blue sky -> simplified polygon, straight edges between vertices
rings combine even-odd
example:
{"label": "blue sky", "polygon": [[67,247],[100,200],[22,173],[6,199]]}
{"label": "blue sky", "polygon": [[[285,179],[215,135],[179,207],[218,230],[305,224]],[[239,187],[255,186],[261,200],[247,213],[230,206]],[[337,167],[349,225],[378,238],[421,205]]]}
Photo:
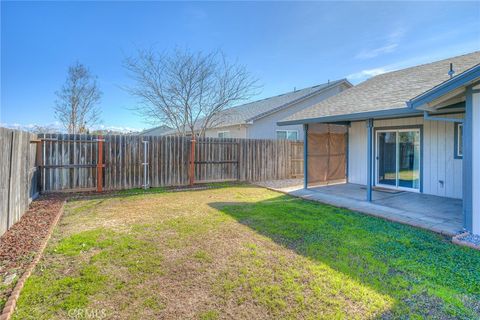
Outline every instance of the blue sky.
{"label": "blue sky", "polygon": [[141,129],[151,126],[130,110],[138,102],[119,87],[131,83],[121,65],[125,56],[133,54],[137,48],[152,47],[159,50],[168,50],[177,46],[202,51],[223,50],[229,58],[239,60],[263,85],[263,91],[255,98],[262,98],[292,90],[346,77],[354,83],[383,72],[470,52],[480,50],[480,2],[397,2],[393,3],[377,2],[295,2],[182,2],[178,3],[144,2],[32,2],[1,2],[1,104],[0,123],[10,125],[51,124],[55,122],[53,111],[55,92],[63,84],[68,66],[77,60],[86,65],[98,76],[99,84],[104,94],[101,102],[103,126]]}

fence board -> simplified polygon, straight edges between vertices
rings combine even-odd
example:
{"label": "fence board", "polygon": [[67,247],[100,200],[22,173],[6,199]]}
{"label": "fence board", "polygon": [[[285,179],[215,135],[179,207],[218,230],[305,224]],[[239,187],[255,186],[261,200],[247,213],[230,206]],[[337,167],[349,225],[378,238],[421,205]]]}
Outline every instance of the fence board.
{"label": "fence board", "polygon": [[19,220],[27,209],[29,204],[39,193],[39,186],[37,165],[37,148],[35,143],[31,143],[32,140],[36,140],[36,135],[23,131],[0,128],[0,228],[0,236],[10,227]]}

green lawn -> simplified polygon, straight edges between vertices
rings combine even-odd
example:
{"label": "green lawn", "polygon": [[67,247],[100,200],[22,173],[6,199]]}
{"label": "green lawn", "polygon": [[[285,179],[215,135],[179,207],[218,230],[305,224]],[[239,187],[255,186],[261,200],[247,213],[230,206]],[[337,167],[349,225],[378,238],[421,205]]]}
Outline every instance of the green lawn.
{"label": "green lawn", "polygon": [[478,319],[480,315],[480,252],[453,245],[446,239],[436,234],[333,207],[297,199],[260,188],[243,184],[215,189],[136,195],[124,194],[116,197],[68,202],[65,213],[50,242],[45,255],[22,291],[14,319],[61,319],[89,313],[116,319],[189,319],[300,319],[378,319]]}

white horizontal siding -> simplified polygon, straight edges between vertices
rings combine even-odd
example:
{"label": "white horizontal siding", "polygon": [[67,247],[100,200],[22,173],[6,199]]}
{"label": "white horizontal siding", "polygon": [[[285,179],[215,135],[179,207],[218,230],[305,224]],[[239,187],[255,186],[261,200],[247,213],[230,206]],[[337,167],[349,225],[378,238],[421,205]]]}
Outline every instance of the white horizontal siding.
{"label": "white horizontal siding", "polygon": [[[375,128],[386,127],[397,127],[419,125],[423,125],[423,193],[446,197],[457,198],[462,198],[462,159],[454,159],[454,123],[450,122],[432,121],[424,121],[423,117],[417,117],[413,118],[407,118],[383,120],[375,120],[374,123]],[[349,182],[353,183],[366,184],[367,159],[366,155],[367,143],[366,138],[367,129],[364,121],[352,123],[349,129],[349,152],[348,175]],[[461,118],[464,115],[453,115],[448,117]]]}
{"label": "white horizontal siding", "polygon": [[231,126],[227,126],[223,127],[211,128],[205,131],[205,137],[214,138],[218,138],[219,133],[222,132],[228,132],[229,134],[229,138],[246,138],[247,134],[247,131],[246,126],[240,125],[235,125]]}

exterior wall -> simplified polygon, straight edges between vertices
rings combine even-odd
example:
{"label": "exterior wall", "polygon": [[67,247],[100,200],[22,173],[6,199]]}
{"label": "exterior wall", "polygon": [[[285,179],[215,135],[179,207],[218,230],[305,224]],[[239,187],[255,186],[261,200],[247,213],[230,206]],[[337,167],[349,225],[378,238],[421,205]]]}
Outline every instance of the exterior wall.
{"label": "exterior wall", "polygon": [[[475,234],[480,234],[480,93],[472,93],[472,138],[471,142],[472,150],[472,232]],[[480,85],[476,88],[480,89]]]}
{"label": "exterior wall", "polygon": [[[423,125],[423,150],[421,162],[422,164],[422,179],[423,193],[454,198],[462,198],[462,160],[454,158],[454,123],[450,122],[436,121],[424,121],[423,117],[416,117],[412,118],[407,118],[383,120],[374,120],[374,128],[410,126],[415,125]],[[353,122],[349,129],[348,181],[352,183],[366,184],[367,178],[367,130],[365,121]],[[462,114],[448,116],[462,119]],[[440,181],[443,181],[443,187]]]}
{"label": "exterior wall", "polygon": [[276,123],[297,112],[309,107],[338,93],[349,88],[343,84],[342,85],[333,87],[322,93],[302,101],[295,105],[254,121],[253,124],[249,125],[247,131],[247,137],[253,139],[276,139],[276,130],[298,130],[298,139],[303,141],[304,137],[303,126],[301,125],[278,126]]}
{"label": "exterior wall", "polygon": [[235,126],[230,126],[214,128],[206,130],[205,135],[206,137],[217,138],[218,138],[219,131],[220,132],[229,131],[230,135],[230,138],[247,138],[247,129],[246,125],[233,125]]}
{"label": "exterior wall", "polygon": [[367,129],[365,121],[360,121],[356,122],[352,122],[348,132],[348,172],[347,176],[348,182],[365,185],[367,182]]}

